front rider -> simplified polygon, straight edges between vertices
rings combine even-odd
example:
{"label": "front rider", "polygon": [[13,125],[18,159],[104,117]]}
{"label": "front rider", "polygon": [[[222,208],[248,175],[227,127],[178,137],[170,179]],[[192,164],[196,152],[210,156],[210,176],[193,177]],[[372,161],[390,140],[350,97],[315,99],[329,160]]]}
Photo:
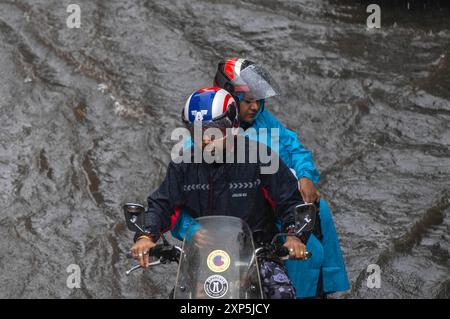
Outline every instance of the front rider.
{"label": "front rider", "polygon": [[[136,241],[131,249],[133,256],[139,260],[141,266],[146,267],[149,261],[148,252],[154,246],[160,235],[170,227],[174,213],[181,209],[188,212],[193,217],[225,214],[243,219],[253,231],[264,229],[264,239],[269,241],[276,232],[275,219],[281,219],[282,231],[293,231],[295,206],[303,203],[296,188],[297,180],[287,166],[272,151],[270,161],[277,161],[278,169],[270,173],[263,173],[268,164],[263,164],[258,155],[256,161],[250,161],[249,150],[250,145],[262,145],[240,136],[245,141],[244,162],[236,163],[236,157],[242,149],[238,149],[239,143],[228,143],[227,138],[219,138],[208,135],[208,129],[215,128],[237,140],[238,136],[230,129],[239,127],[237,105],[228,91],[215,87],[196,91],[189,98],[183,110],[183,119],[192,137],[195,129],[201,124],[201,142],[182,152],[191,151],[190,160],[182,162],[172,160],[169,164],[166,177],[157,190],[148,197],[148,209],[145,215],[145,232],[135,234]],[[286,270],[281,264],[268,260],[260,262],[260,272],[264,291],[266,298],[295,298],[295,290],[286,274]],[[288,236],[284,245],[289,251],[291,258],[306,258],[306,247],[296,236]],[[209,164],[203,159],[199,162],[194,159],[195,147],[205,156],[207,148],[210,155],[225,154],[231,153],[234,163],[216,160]],[[253,185],[244,189],[236,189],[235,184]]]}
{"label": "front rider", "polygon": [[[286,260],[286,266],[290,277],[294,284],[299,298],[312,297],[320,294],[348,290],[349,285],[344,262],[333,220],[330,210],[326,202],[320,198],[320,193],[314,186],[320,179],[319,173],[314,165],[312,156],[310,151],[304,148],[298,139],[296,133],[284,127],[265,107],[265,99],[278,94],[279,90],[275,82],[267,71],[260,66],[248,60],[235,58],[231,58],[219,63],[215,77],[214,84],[232,93],[239,105],[239,112],[240,126],[245,130],[244,134],[250,138],[270,146],[275,144],[279,146],[279,155],[285,164],[294,171],[298,179],[299,190],[305,202],[320,202],[320,229],[317,234],[310,237],[307,245],[309,250],[313,252],[313,257],[306,261]],[[185,231],[191,219],[186,212],[182,211],[172,231],[172,236],[182,240]],[[279,130],[279,138],[272,141],[270,131],[275,128]],[[260,129],[267,129],[267,140],[259,135]]]}

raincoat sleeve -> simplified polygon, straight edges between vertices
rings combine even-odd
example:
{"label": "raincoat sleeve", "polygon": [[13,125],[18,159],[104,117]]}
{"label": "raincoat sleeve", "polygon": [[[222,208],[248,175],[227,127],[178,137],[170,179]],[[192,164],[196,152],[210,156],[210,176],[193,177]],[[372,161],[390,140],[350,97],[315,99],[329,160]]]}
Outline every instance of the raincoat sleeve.
{"label": "raincoat sleeve", "polygon": [[[315,166],[313,160],[312,153],[301,144],[296,133],[283,126],[271,113],[266,110],[264,110],[265,119],[269,128],[278,128],[280,136],[280,148],[284,148],[285,152],[280,152],[282,160],[291,168],[295,170],[298,179],[305,177],[311,180],[315,185],[320,180],[320,175]],[[285,154],[288,154],[289,158],[284,158]]]}
{"label": "raincoat sleeve", "polygon": [[160,234],[170,227],[171,223],[171,217],[175,211],[175,207],[182,206],[183,202],[182,180],[183,172],[182,174],[181,164],[176,164],[171,162],[168,167],[165,179],[156,191],[153,192],[148,198],[148,210],[145,212],[144,225],[146,233],[139,232],[135,234],[135,239],[140,236],[148,233],[153,239],[156,242],[160,236]]}
{"label": "raincoat sleeve", "polygon": [[[275,210],[276,215],[281,219],[282,225],[282,229],[285,230],[294,224],[295,220],[295,207],[304,203],[299,194],[297,186],[297,181],[295,177],[288,167],[279,159],[279,168],[272,174],[261,174],[262,188],[263,194]],[[277,159],[278,155],[272,154],[272,161]]]}

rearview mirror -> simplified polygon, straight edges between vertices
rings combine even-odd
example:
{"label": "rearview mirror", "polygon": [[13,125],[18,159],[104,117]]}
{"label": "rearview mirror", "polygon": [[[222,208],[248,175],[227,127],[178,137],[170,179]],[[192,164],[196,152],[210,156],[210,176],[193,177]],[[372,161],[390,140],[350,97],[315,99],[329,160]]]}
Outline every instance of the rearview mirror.
{"label": "rearview mirror", "polygon": [[295,232],[298,234],[308,231],[313,231],[316,219],[316,215],[317,211],[315,205],[311,203],[307,203],[296,206],[295,211]]}
{"label": "rearview mirror", "polygon": [[125,203],[123,206],[124,213],[127,226],[127,228],[131,231],[135,232],[139,230],[143,232],[144,218],[145,207],[143,205],[134,203]]}

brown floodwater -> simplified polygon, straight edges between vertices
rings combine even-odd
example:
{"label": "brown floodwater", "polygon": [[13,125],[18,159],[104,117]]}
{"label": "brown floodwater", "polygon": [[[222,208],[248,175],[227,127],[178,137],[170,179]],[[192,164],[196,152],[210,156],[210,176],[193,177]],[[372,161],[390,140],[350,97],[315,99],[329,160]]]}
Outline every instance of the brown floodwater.
{"label": "brown floodwater", "polygon": [[[180,110],[191,91],[210,84],[218,61],[225,56],[245,56],[266,66],[283,89],[283,95],[267,101],[267,107],[286,125],[297,132],[302,143],[312,151],[321,175],[320,190],[331,206],[351,283],[351,291],[337,296],[352,298],[449,298],[450,292],[450,18],[450,6],[443,1],[379,1],[382,7],[381,29],[366,29],[366,1],[309,0],[133,1],[111,0],[77,1],[81,8],[81,29],[68,29],[66,6],[73,1],[0,0],[0,234],[0,298],[99,298],[166,297],[175,282],[176,265],[167,265],[125,276],[131,262],[124,256],[132,241],[132,235],[125,227],[121,206],[126,201],[144,202],[149,193],[161,182],[170,158],[170,132],[181,125]],[[80,265],[82,281],[80,290],[66,288],[67,268],[71,264]],[[381,268],[381,289],[369,289],[366,284],[368,264],[378,264]]]}

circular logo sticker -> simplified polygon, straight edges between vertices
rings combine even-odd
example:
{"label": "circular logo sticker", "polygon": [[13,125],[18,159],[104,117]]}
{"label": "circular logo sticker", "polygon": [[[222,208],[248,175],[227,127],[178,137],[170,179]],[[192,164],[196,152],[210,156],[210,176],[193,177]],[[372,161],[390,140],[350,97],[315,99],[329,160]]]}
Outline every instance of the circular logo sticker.
{"label": "circular logo sticker", "polygon": [[229,268],[230,264],[230,258],[229,256],[225,251],[221,250],[214,250],[208,255],[207,262],[208,267],[211,271],[219,273],[225,271]]}
{"label": "circular logo sticker", "polygon": [[220,275],[212,275],[205,280],[204,287],[205,292],[209,297],[214,298],[220,298],[224,296],[227,292],[228,290],[228,283],[226,279],[222,276]]}

